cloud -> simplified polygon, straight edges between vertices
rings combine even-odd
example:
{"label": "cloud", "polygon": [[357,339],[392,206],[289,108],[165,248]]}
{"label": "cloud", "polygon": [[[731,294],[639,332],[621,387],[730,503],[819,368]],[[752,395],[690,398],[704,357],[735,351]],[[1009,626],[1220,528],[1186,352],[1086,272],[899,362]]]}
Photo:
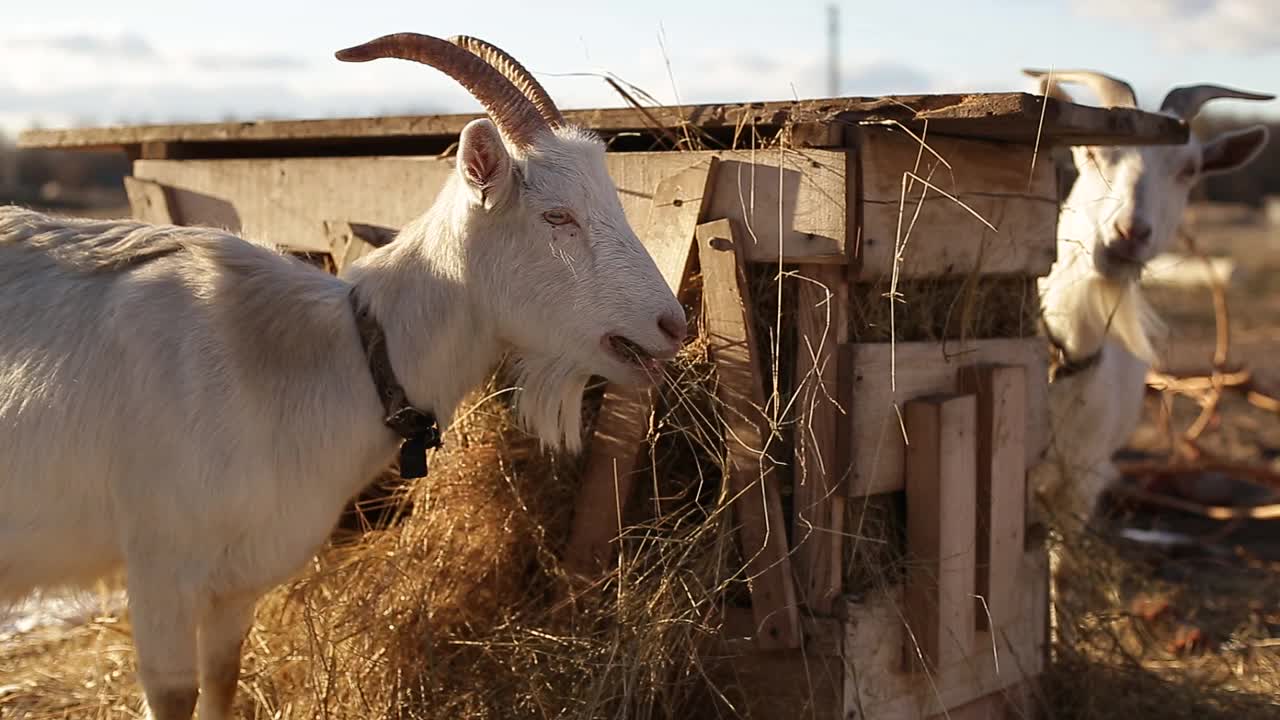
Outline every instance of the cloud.
{"label": "cloud", "polygon": [[241,70],[291,70],[305,67],[309,64],[298,57],[283,55],[262,55],[230,56],[211,54],[195,55],[192,60],[197,65],[212,71]]}
{"label": "cloud", "polygon": [[1111,0],[1075,0],[1076,10],[1085,15],[1133,22],[1134,28],[1154,33],[1168,49],[1182,48],[1242,52],[1265,52],[1280,51],[1280,3],[1275,0],[1133,0],[1126,2]]}
{"label": "cloud", "polygon": [[93,34],[85,32],[79,33],[21,34],[8,41],[17,48],[44,50],[94,57],[125,58],[150,58],[155,54],[151,45],[141,36],[131,33],[103,33]]}
{"label": "cloud", "polygon": [[[166,46],[162,41],[128,33],[90,30],[22,34],[0,28],[0,124],[9,130],[34,123],[49,126],[159,122],[213,122],[227,119],[294,118],[479,111],[479,104],[446,75],[412,63],[341,64],[327,51],[265,54],[253,48]],[[666,103],[713,103],[821,97],[827,95],[826,61],[822,50],[779,47],[768,52],[695,49],[665,57],[657,52],[636,54],[607,69]],[[956,80],[884,57],[849,52],[840,73],[840,95],[910,94],[956,88]],[[626,103],[601,79],[580,73],[566,76],[542,75],[548,90],[563,107],[618,107]]]}
{"label": "cloud", "polygon": [[[827,96],[827,61],[821,53],[780,50],[775,54],[767,55],[755,52],[696,51],[671,56],[672,73],[681,104],[801,99]],[[886,58],[858,57],[842,63],[837,94],[858,96],[919,93],[938,90],[946,85],[946,79]],[[671,82],[660,59],[638,58],[631,67],[609,69],[628,81],[650,93],[664,103],[675,103]],[[574,89],[566,86],[564,92],[584,104],[617,103],[607,94],[590,98],[577,96]],[[548,88],[558,99],[561,95],[548,83]]]}

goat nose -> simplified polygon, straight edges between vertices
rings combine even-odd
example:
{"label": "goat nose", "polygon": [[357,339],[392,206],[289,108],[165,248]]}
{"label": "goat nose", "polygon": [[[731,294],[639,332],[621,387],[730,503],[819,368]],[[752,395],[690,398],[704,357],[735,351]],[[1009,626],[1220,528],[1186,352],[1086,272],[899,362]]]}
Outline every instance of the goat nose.
{"label": "goat nose", "polygon": [[1135,249],[1140,248],[1148,243],[1152,234],[1152,229],[1150,225],[1140,220],[1134,220],[1126,225],[1119,223],[1115,223],[1115,230],[1120,238]]}
{"label": "goat nose", "polygon": [[686,320],[682,314],[666,313],[659,317],[658,321],[658,325],[662,333],[675,344],[680,344],[685,340],[687,333]]}

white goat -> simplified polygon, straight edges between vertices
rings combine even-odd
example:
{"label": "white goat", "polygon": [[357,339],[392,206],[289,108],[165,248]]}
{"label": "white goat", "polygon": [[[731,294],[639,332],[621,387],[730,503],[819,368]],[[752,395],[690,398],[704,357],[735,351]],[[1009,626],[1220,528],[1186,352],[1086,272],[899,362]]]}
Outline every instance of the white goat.
{"label": "white goat", "polygon": [[260,595],[300,570],[332,531],[345,503],[392,460],[401,439],[387,425],[375,350],[365,355],[366,326],[357,323],[356,303],[380,323],[388,363],[413,406],[434,412],[446,424],[465,393],[483,380],[508,350],[520,362],[523,420],[548,445],[579,448],[580,398],[591,373],[621,383],[649,383],[660,362],[676,354],[687,332],[683,310],[626,220],[597,136],[568,124],[528,72],[495,48],[465,37],[449,41],[403,32],[337,53],[344,62],[396,57],[432,65],[464,85],[490,114],[462,129],[455,171],[429,211],[339,279],[259,245],[210,229],[147,226],[138,222],[58,219],[11,207],[0,214],[0,598],[18,598],[34,588],[79,583],[124,566],[141,678],[149,710],[157,720],[189,719],[198,701],[201,720],[228,718],[237,683],[241,645]]}
{"label": "white goat", "polygon": [[[1084,520],[1094,511],[1097,498],[1118,475],[1111,458],[1135,430],[1141,416],[1146,373],[1155,356],[1152,339],[1161,326],[1141,295],[1137,282],[1147,260],[1173,248],[1191,188],[1204,176],[1232,171],[1252,161],[1268,140],[1268,130],[1262,125],[1223,134],[1203,142],[1193,136],[1186,144],[1138,147],[1073,147],[1072,152],[1078,175],[1061,210],[1058,227],[1057,260],[1049,275],[1040,281],[1044,325],[1062,364],[1049,390],[1054,447],[1033,480],[1037,493],[1056,511]],[[1134,91],[1127,83],[1097,72],[1078,70],[1052,72],[1023,70],[1039,82],[1040,93],[1071,101],[1056,82],[1076,82],[1090,87],[1106,107],[1137,107]],[[1274,97],[1207,84],[1171,89],[1160,111],[1190,123],[1205,102],[1219,97],[1266,101]]]}

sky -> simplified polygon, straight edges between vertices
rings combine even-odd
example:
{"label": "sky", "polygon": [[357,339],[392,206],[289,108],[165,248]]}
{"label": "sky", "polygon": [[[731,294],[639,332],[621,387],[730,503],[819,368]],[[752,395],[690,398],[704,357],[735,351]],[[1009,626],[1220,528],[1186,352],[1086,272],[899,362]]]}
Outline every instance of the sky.
{"label": "sky", "polygon": [[[623,102],[599,76],[606,71],[644,90],[665,104],[806,98],[827,96],[825,0],[652,0],[617,2],[471,0],[396,2],[279,2],[235,0],[180,5],[169,0],[60,0],[23,4],[0,25],[0,131],[11,133],[27,127],[330,117],[477,111],[479,106],[452,81],[431,68],[395,59],[345,65],[332,52],[393,31],[474,35],[504,48],[537,74],[562,108],[620,106]],[[1026,91],[1032,87],[1018,71],[1023,67],[1097,69],[1132,82],[1144,107],[1155,108],[1173,85],[1209,82],[1280,95],[1280,0],[883,0],[838,3],[840,95],[872,95],[978,91]],[[1280,102],[1217,101],[1220,109],[1280,119]]]}

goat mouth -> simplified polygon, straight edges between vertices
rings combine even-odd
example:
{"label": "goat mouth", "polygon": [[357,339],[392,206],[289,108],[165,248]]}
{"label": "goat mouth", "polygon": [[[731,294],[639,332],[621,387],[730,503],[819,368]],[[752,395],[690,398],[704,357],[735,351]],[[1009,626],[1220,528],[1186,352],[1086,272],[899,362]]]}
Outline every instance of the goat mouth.
{"label": "goat mouth", "polygon": [[1144,261],[1128,254],[1108,249],[1102,252],[1103,262],[1099,268],[1106,276],[1125,279],[1133,277],[1141,273],[1145,265]]}
{"label": "goat mouth", "polygon": [[637,343],[623,336],[614,334],[606,337],[604,343],[611,355],[622,363],[647,373],[657,373],[661,368],[663,360],[655,356]]}

